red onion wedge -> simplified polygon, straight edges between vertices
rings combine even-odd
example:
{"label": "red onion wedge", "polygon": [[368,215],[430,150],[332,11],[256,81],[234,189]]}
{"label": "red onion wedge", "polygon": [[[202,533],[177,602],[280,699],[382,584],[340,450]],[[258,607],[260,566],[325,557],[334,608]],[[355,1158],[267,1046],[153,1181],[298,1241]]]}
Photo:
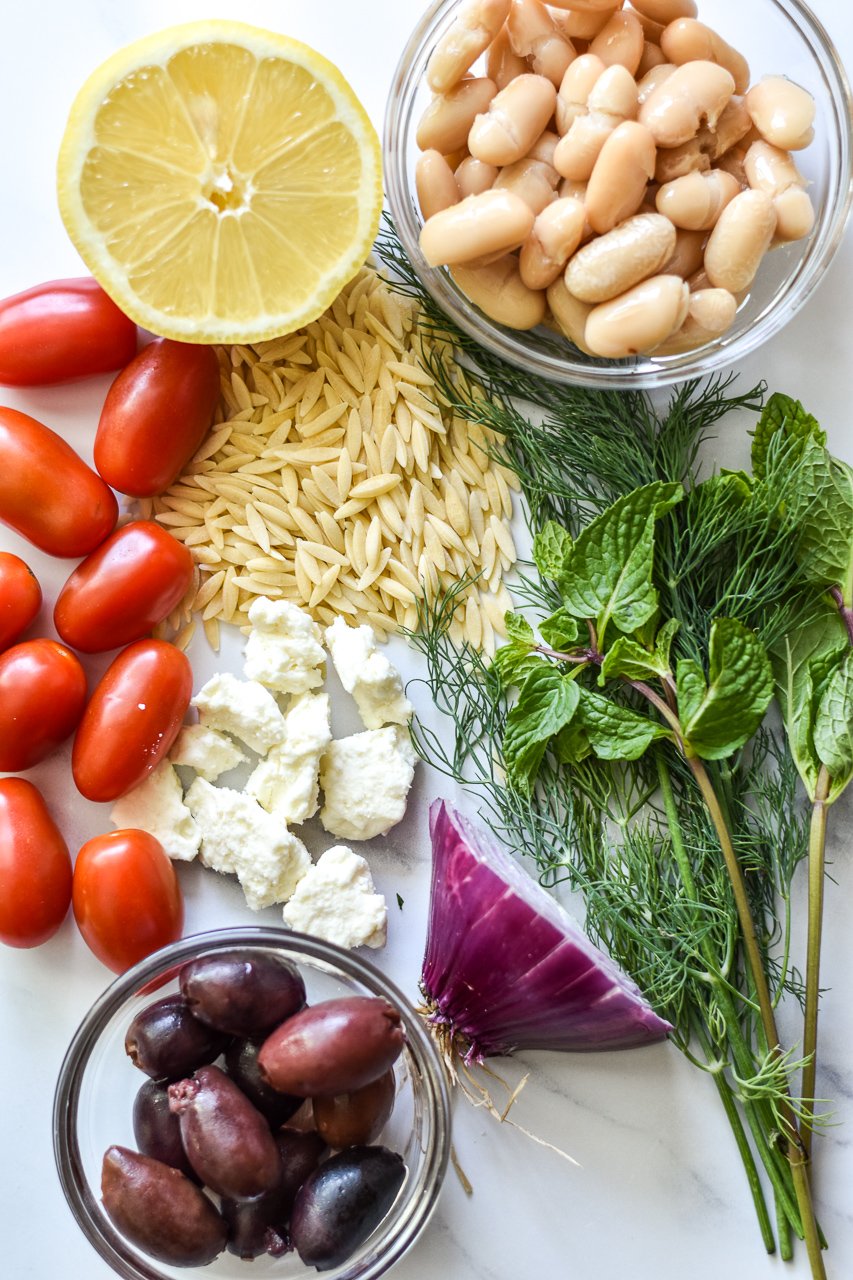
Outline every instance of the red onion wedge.
{"label": "red onion wedge", "polygon": [[662,1040],[672,1028],[656,1014],[634,983],[608,956],[594,946],[552,896],[522,870],[486,831],[475,826],[443,801],[435,801],[430,810],[433,863],[428,933],[421,982],[430,1020],[448,1049],[458,1051],[467,1064],[521,1049],[588,1051],[630,1048]]}

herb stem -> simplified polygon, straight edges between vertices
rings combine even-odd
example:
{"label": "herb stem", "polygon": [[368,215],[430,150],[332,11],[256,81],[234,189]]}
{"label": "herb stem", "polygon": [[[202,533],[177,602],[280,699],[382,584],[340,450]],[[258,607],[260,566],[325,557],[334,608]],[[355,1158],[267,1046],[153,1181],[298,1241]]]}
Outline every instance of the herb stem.
{"label": "herb stem", "polygon": [[853,646],[853,609],[846,605],[844,599],[841,589],[837,586],[831,588],[830,593],[837,606],[842,619],[845,625],[850,643]]}
{"label": "herb stem", "polygon": [[793,1246],[791,1238],[790,1224],[784,1210],[784,1206],[777,1197],[776,1202],[777,1229],[779,1241],[779,1250],[781,1259],[786,1262],[793,1260]]}
{"label": "herb stem", "polygon": [[659,712],[675,733],[677,741],[681,744],[682,736],[681,725],[677,715],[657,693],[648,685],[644,682],[627,680],[626,683],[647,699]]}
{"label": "herb stem", "polygon": [[819,986],[825,871],[825,852],[827,825],[827,803],[831,782],[828,769],[823,764],[818,774],[812,810],[809,841],[808,931],[803,1048],[805,1063],[802,1076],[803,1105],[806,1110],[802,1131],[802,1139],[807,1157],[811,1156],[816,1086],[816,1059],[820,987]]}

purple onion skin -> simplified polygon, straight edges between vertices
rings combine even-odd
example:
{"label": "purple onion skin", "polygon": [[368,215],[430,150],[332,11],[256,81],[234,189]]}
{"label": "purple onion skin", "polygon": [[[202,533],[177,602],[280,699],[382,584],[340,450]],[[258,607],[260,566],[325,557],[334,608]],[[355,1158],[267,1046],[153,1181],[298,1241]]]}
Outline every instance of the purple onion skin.
{"label": "purple onion skin", "polygon": [[592,1051],[637,1047],[662,1040],[672,1028],[655,1013],[636,986],[609,957],[595,947],[553,898],[525,873],[491,837],[441,801],[435,801],[430,810],[433,862],[428,932],[422,972],[423,989],[434,1006],[433,1020],[469,1042],[468,1061],[525,1049]]}

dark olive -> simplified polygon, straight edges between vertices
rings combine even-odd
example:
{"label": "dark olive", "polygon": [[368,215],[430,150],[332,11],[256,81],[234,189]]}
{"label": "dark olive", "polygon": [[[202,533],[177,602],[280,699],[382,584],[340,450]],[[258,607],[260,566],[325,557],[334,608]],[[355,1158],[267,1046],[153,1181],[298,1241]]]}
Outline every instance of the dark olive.
{"label": "dark olive", "polygon": [[125,1049],[135,1065],[152,1078],[174,1080],[188,1076],[199,1066],[212,1062],[224,1049],[228,1043],[228,1037],[197,1020],[181,996],[173,995],[164,998],[146,1007],[135,1016],[126,1034]]}
{"label": "dark olive", "polygon": [[240,1257],[250,1259],[268,1251],[276,1256],[289,1247],[287,1225],[297,1192],[308,1176],[314,1171],[327,1147],[318,1134],[281,1130],[276,1139],[281,1156],[282,1167],[279,1181],[271,1191],[251,1199],[222,1198],[221,1210],[229,1229],[228,1250]]}
{"label": "dark olive", "polygon": [[131,1243],[155,1259],[174,1266],[204,1266],[225,1249],[227,1225],[210,1200],[179,1171],[159,1161],[118,1146],[111,1146],[105,1154],[102,1169],[102,1201],[106,1212],[117,1228]]}
{"label": "dark olive", "polygon": [[400,1012],[382,998],[354,996],[330,1000],[300,1011],[270,1034],[262,1046],[258,1058],[261,1073],[275,1088],[287,1093],[304,1096],[333,1095],[359,1089],[375,1080],[389,1069],[401,1052],[404,1041]]}
{"label": "dark olive", "polygon": [[297,1196],[290,1222],[290,1236],[302,1262],[321,1271],[333,1268],[345,1262],[371,1233],[389,1211],[405,1178],[405,1163],[400,1155],[380,1146],[359,1146],[340,1152],[320,1166],[304,1183]]}
{"label": "dark olive", "polygon": [[237,1199],[257,1196],[272,1189],[279,1180],[281,1169],[279,1150],[266,1120],[253,1106],[233,1081],[216,1066],[202,1067],[192,1078],[171,1085],[168,1090],[171,1110],[180,1118],[181,1138],[190,1163],[204,1183],[217,1194]]}
{"label": "dark olive", "polygon": [[395,1078],[393,1068],[374,1081],[360,1089],[340,1094],[317,1097],[313,1101],[313,1114],[317,1130],[330,1147],[337,1149],[371,1143],[379,1136],[393,1109],[395,1094]]}
{"label": "dark olive", "polygon": [[282,1093],[272,1088],[261,1075],[257,1062],[260,1046],[264,1041],[247,1039],[234,1041],[225,1052],[225,1070],[251,1102],[266,1118],[272,1128],[276,1129],[289,1120],[304,1103],[303,1098]]}
{"label": "dark olive", "polygon": [[281,1023],[305,1004],[305,986],[300,974],[287,960],[273,952],[235,950],[202,956],[184,965],[179,976],[181,993],[196,1017],[214,1028],[240,1037],[259,1036]]}
{"label": "dark olive", "polygon": [[149,1079],[140,1088],[135,1098],[133,1110],[133,1129],[138,1148],[141,1153],[179,1170],[195,1182],[199,1180],[186,1155],[181,1138],[179,1118],[169,1110],[168,1084]]}

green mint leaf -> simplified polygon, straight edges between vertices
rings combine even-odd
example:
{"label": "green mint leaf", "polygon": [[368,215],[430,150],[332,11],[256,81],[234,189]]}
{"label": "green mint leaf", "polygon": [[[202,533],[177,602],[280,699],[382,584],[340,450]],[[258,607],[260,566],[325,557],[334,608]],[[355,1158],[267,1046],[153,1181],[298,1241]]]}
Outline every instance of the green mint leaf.
{"label": "green mint leaf", "polygon": [[592,746],[577,714],[571,721],[563,728],[554,740],[553,748],[558,760],[562,763],[574,765],[579,764],[592,754]]}
{"label": "green mint leaf", "polygon": [[712,626],[709,647],[709,675],[707,683],[701,666],[692,660],[681,659],[677,667],[677,688],[679,715],[686,744],[703,759],[723,759],[745,744],[759,727],[773,694],[773,676],[766,650],[754,632],[733,619],[717,619]]}
{"label": "green mint leaf", "polygon": [[539,624],[539,631],[542,638],[548,646],[557,651],[566,651],[577,643],[579,636],[579,629],[577,620],[562,607]]}
{"label": "green mint leaf", "polygon": [[571,721],[579,702],[579,689],[576,683],[562,675],[555,667],[541,662],[540,669],[529,674],[520,689],[518,700],[507,715],[503,746],[503,757],[509,781],[519,790],[530,792],[538,768],[550,740]]}
{"label": "green mint leaf", "polygon": [[814,743],[818,757],[829,771],[832,782],[829,799],[835,800],[853,778],[853,650],[848,649],[842,662],[832,674],[821,696],[814,725]]}
{"label": "green mint leaf", "polygon": [[505,614],[505,623],[509,640],[528,644],[532,646],[535,642],[535,635],[531,624],[522,615],[508,610]]}
{"label": "green mint leaf", "polygon": [[840,587],[845,606],[853,606],[853,469],[835,459],[815,441],[808,441],[804,447],[797,497],[792,504],[792,513],[803,530],[797,554],[809,582],[820,587]]}
{"label": "green mint leaf", "polygon": [[556,581],[561,574],[572,547],[572,536],[555,521],[549,520],[535,536],[533,543],[533,558],[542,577]]}
{"label": "green mint leaf", "polygon": [[656,637],[653,650],[649,651],[632,638],[620,636],[606,654],[602,665],[598,683],[602,685],[609,679],[620,677],[630,680],[645,680],[650,675],[662,677],[671,674],[670,652],[673,639],[679,628],[679,621],[670,618],[661,628]]}
{"label": "green mint leaf", "polygon": [[574,617],[596,619],[601,639],[610,620],[622,633],[631,634],[643,625],[657,610],[657,594],[652,584],[655,521],[681,500],[683,491],[680,485],[657,482],[638,489],[618,500],[585,528],[572,548],[560,584],[565,607]]}
{"label": "green mint leaf", "polygon": [[593,752],[599,759],[632,761],[640,758],[654,740],[665,737],[671,737],[671,732],[667,727],[634,712],[593,691],[583,688],[576,716]]}
{"label": "green mint leaf", "polygon": [[511,641],[497,649],[492,663],[500,676],[502,687],[507,688],[521,684],[529,673],[544,665],[543,659],[532,653],[529,645],[518,641]]}
{"label": "green mint leaf", "polygon": [[[811,439],[821,446],[826,444],[826,436],[816,419],[805,411],[801,403],[782,393],[774,393],[765,406],[753,436],[752,455],[752,468],[755,479],[766,480],[768,473],[768,457],[773,439],[780,431],[792,445],[798,442],[804,444]],[[798,457],[800,451],[796,449],[793,457]]]}

